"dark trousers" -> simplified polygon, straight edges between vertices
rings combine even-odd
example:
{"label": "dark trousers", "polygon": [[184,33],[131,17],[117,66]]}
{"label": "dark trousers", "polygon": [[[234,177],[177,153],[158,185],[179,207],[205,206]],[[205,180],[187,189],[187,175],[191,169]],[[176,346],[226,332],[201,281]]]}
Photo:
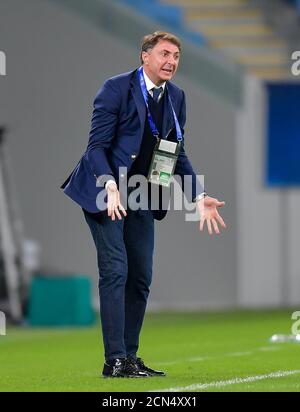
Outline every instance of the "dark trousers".
{"label": "dark trousers", "polygon": [[144,317],[152,276],[152,271],[154,240],[154,219],[151,210],[141,211],[133,211],[128,208],[126,217],[112,221],[106,211],[95,214],[90,213],[84,210],[85,219],[91,231],[96,246],[98,262],[99,278],[100,312],[105,354],[106,360],[124,357],[129,355],[136,356],[139,344],[139,337]]}

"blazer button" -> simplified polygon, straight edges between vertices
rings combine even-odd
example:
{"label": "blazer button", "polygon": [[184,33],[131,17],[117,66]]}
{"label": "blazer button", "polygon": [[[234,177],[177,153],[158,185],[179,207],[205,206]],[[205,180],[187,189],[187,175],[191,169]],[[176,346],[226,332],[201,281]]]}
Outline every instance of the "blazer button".
{"label": "blazer button", "polygon": [[136,159],[136,154],[132,154],[131,157],[131,159],[134,159],[132,160]]}

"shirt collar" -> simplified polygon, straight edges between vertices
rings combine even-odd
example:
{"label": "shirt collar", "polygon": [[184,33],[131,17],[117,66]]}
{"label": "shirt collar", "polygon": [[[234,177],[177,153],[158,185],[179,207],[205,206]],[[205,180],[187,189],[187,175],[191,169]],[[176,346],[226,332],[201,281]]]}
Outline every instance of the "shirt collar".
{"label": "shirt collar", "polygon": [[146,86],[148,93],[151,89],[156,88],[162,87],[163,88],[163,92],[164,92],[166,84],[166,82],[162,83],[160,86],[156,86],[147,75],[143,69],[143,73],[146,85]]}

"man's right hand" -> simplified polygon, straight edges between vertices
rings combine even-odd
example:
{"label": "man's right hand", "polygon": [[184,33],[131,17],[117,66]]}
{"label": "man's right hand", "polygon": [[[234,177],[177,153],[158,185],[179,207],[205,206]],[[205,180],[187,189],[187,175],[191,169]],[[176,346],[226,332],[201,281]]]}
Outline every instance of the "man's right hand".
{"label": "man's right hand", "polygon": [[112,182],[107,185],[106,191],[107,189],[108,198],[107,207],[108,211],[108,215],[113,221],[115,220],[115,216],[117,216],[120,221],[122,218],[121,214],[122,212],[124,216],[127,216],[127,213],[120,201],[120,194],[118,190],[116,182]]}

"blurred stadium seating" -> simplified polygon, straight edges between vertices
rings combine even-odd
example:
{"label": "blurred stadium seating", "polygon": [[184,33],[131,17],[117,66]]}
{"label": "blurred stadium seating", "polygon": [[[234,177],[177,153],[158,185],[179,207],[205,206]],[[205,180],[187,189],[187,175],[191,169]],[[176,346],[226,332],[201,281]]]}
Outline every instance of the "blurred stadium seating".
{"label": "blurred stadium seating", "polygon": [[[198,45],[203,44],[210,46],[245,67],[247,72],[264,79],[282,79],[291,77],[289,62],[291,46],[289,36],[282,33],[272,19],[272,15],[287,15],[286,6],[283,2],[262,2],[250,0],[151,0],[138,1],[134,0],[122,0],[127,4],[162,22],[167,23],[172,27],[187,35],[192,39],[198,41]],[[293,18],[300,9],[299,0],[287,2],[296,6],[287,17],[289,26],[298,24]]]}

